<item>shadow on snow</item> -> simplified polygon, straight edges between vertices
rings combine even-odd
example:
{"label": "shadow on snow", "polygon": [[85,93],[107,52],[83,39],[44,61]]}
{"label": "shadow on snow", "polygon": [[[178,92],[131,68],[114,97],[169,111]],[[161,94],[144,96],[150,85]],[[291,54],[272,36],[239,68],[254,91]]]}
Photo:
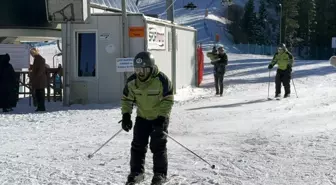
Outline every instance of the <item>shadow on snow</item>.
{"label": "shadow on snow", "polygon": [[194,108],[188,109],[185,110],[198,110],[205,109],[222,108],[226,108],[237,107],[250,104],[261,103],[268,101],[268,100],[264,98],[265,99],[260,99],[249,101],[237,103],[230,104],[218,105],[208,106]]}

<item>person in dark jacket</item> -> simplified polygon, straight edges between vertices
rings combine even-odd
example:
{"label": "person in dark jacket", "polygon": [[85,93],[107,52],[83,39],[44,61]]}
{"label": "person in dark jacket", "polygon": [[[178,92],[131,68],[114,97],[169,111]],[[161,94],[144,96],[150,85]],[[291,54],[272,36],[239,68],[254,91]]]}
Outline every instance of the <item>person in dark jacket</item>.
{"label": "person in dark jacket", "polygon": [[8,112],[14,110],[11,108],[16,107],[17,99],[16,75],[13,66],[9,63],[10,61],[10,56],[7,54],[3,55],[0,55],[0,108],[2,108],[4,112]]}
{"label": "person in dark jacket", "polygon": [[46,65],[45,59],[41,56],[36,48],[32,48],[30,51],[31,54],[34,59],[33,65],[32,67],[32,71],[30,75],[31,85],[32,85],[33,93],[35,93],[37,107],[36,112],[42,111],[46,111],[45,104],[45,88],[47,84]]}
{"label": "person in dark jacket", "polygon": [[207,55],[211,60],[211,64],[214,65],[214,75],[215,83],[216,95],[218,95],[222,96],[223,94],[223,84],[224,76],[226,71],[226,67],[228,64],[228,57],[224,50],[225,49],[222,46],[218,47],[218,53],[214,48],[212,52],[208,52]]}

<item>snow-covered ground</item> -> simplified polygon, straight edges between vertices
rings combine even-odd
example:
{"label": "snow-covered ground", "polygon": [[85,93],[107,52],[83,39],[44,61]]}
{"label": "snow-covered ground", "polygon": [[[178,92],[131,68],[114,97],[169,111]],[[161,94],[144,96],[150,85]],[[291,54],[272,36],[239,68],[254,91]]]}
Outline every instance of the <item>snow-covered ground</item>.
{"label": "snow-covered ground", "polygon": [[[173,176],[170,185],[182,184],[208,185],[212,184],[247,185],[257,184],[272,185],[283,185],[336,184],[336,133],[336,70],[326,61],[297,61],[293,76],[299,98],[296,98],[294,88],[291,98],[287,99],[267,101],[269,73],[266,66],[270,60],[268,56],[239,55],[229,54],[230,63],[225,79],[225,97],[214,97],[212,82],[211,66],[206,62],[204,82],[201,88],[188,88],[178,91],[175,105],[173,109],[169,131],[170,135],[216,166],[214,170],[171,140],[168,141],[169,161],[169,176]],[[0,184],[58,184],[62,185],[91,184],[124,184],[129,168],[131,133],[122,132],[90,160],[86,156],[95,150],[120,129],[120,108],[116,105],[103,105],[73,106],[65,109],[57,103],[47,103],[48,113],[33,114],[33,109],[22,101],[13,114],[0,114]],[[152,155],[149,150],[146,161],[147,179],[144,185],[149,184],[152,173]],[[270,96],[274,95],[274,80],[275,70],[272,70]]]}

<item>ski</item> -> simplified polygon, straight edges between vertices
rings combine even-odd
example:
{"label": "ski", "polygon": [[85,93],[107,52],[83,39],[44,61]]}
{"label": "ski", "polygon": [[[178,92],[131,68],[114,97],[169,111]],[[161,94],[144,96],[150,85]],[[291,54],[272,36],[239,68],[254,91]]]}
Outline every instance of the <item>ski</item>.
{"label": "ski", "polygon": [[143,175],[139,175],[130,179],[132,179],[133,180],[128,179],[128,181],[124,184],[127,185],[136,185],[141,183],[145,180],[145,176]]}
{"label": "ski", "polygon": [[172,184],[172,182],[175,178],[173,177],[178,177],[178,175],[174,174],[176,175],[172,175],[168,178],[167,179],[162,185],[169,185],[171,182]]}
{"label": "ski", "polygon": [[288,99],[289,97],[284,98],[282,97],[279,97],[275,98],[268,98],[268,100],[278,100],[279,101],[283,99]]}
{"label": "ski", "polygon": [[268,98],[269,101],[274,100],[281,100],[283,98]]}
{"label": "ski", "polygon": [[[161,184],[154,184],[157,185],[170,185],[168,184],[172,183],[172,181],[176,178],[173,178],[179,176],[177,175],[173,175],[168,178],[168,176],[166,180],[166,181]],[[129,182],[124,185],[138,185],[144,182],[146,180],[145,179],[135,182]]]}

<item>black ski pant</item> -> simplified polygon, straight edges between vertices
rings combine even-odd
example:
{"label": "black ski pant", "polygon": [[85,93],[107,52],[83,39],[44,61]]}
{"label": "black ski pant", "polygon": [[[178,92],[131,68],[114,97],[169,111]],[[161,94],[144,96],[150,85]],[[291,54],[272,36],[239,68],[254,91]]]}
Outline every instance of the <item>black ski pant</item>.
{"label": "black ski pant", "polygon": [[162,131],[168,132],[169,119],[166,119],[165,123],[161,126],[156,124],[154,120],[147,120],[137,116],[133,130],[133,140],[131,146],[131,158],[130,163],[131,169],[131,173],[144,173],[146,169],[144,169],[146,153],[148,148],[149,136],[150,138],[150,149],[153,154],[153,170],[154,174],[158,173],[160,174],[167,175],[168,165],[167,150],[166,145],[167,141],[167,137]]}
{"label": "black ski pant", "polygon": [[285,94],[289,94],[291,93],[290,88],[291,73],[290,70],[286,69],[287,70],[282,70],[278,69],[276,75],[275,79],[276,87],[276,95],[281,94],[281,84],[283,84],[285,90]]}
{"label": "black ski pant", "polygon": [[215,84],[216,94],[221,94],[222,96],[223,92],[223,86],[224,74],[214,74]]}
{"label": "black ski pant", "polygon": [[37,110],[40,110],[45,111],[45,89],[35,89],[35,97],[37,108]]}

